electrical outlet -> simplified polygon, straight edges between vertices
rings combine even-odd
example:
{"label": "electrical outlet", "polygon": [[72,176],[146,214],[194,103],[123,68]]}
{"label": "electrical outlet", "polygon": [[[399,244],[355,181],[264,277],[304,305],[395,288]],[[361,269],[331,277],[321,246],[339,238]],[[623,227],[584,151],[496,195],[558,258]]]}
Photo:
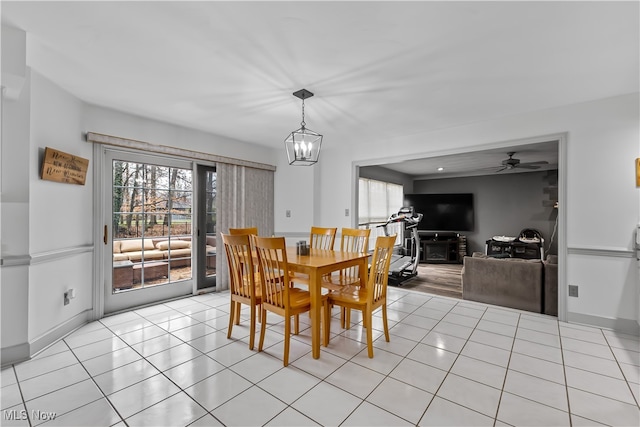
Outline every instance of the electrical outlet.
{"label": "electrical outlet", "polygon": [[574,285],[569,285],[569,296],[572,297],[578,297],[578,286]]}
{"label": "electrical outlet", "polygon": [[287,218],[291,217],[291,210],[286,210],[286,216]]}
{"label": "electrical outlet", "polygon": [[70,302],[70,300],[75,298],[75,289],[71,288],[64,293],[64,305],[68,305]]}

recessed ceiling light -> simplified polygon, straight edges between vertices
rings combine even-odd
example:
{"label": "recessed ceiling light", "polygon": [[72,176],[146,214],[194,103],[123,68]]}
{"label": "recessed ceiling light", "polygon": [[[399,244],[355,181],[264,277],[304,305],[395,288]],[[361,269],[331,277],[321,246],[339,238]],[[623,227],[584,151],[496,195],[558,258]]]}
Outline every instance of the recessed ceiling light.
{"label": "recessed ceiling light", "polygon": [[444,168],[443,167],[439,167],[438,166],[437,171],[444,171]]}

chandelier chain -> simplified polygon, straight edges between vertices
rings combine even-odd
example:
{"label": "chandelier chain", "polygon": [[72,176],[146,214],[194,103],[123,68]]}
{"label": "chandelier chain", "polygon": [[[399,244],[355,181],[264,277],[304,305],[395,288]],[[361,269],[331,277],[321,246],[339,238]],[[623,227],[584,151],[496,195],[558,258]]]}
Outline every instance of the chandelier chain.
{"label": "chandelier chain", "polygon": [[302,119],[301,124],[302,128],[305,128],[306,124],[304,118],[305,117],[304,110],[305,105],[304,100],[303,98],[302,100]]}

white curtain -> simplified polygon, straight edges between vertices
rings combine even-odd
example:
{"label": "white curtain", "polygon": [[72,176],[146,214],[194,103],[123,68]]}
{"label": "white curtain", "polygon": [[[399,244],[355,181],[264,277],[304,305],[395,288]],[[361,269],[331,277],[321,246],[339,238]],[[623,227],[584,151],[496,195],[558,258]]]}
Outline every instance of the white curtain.
{"label": "white curtain", "polygon": [[217,198],[217,228],[218,254],[216,264],[216,290],[223,290],[228,289],[228,269],[226,257],[220,236],[221,232],[228,233],[229,228],[257,227],[261,236],[272,236],[274,231],[274,171],[224,163],[217,163],[216,167],[218,187]]}

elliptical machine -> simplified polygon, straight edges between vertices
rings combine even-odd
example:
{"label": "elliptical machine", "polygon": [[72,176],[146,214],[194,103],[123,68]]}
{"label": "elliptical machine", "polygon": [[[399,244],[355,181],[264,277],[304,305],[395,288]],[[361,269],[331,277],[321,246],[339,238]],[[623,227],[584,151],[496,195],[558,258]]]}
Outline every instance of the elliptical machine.
{"label": "elliptical machine", "polygon": [[408,279],[416,276],[419,262],[420,240],[418,230],[418,226],[423,216],[421,213],[415,213],[413,207],[402,207],[398,212],[391,215],[385,224],[380,225],[384,230],[385,235],[389,236],[388,225],[392,223],[403,222],[406,230],[410,230],[411,236],[411,248],[400,247],[398,253],[392,255],[389,270],[389,279],[388,284],[398,286]]}

